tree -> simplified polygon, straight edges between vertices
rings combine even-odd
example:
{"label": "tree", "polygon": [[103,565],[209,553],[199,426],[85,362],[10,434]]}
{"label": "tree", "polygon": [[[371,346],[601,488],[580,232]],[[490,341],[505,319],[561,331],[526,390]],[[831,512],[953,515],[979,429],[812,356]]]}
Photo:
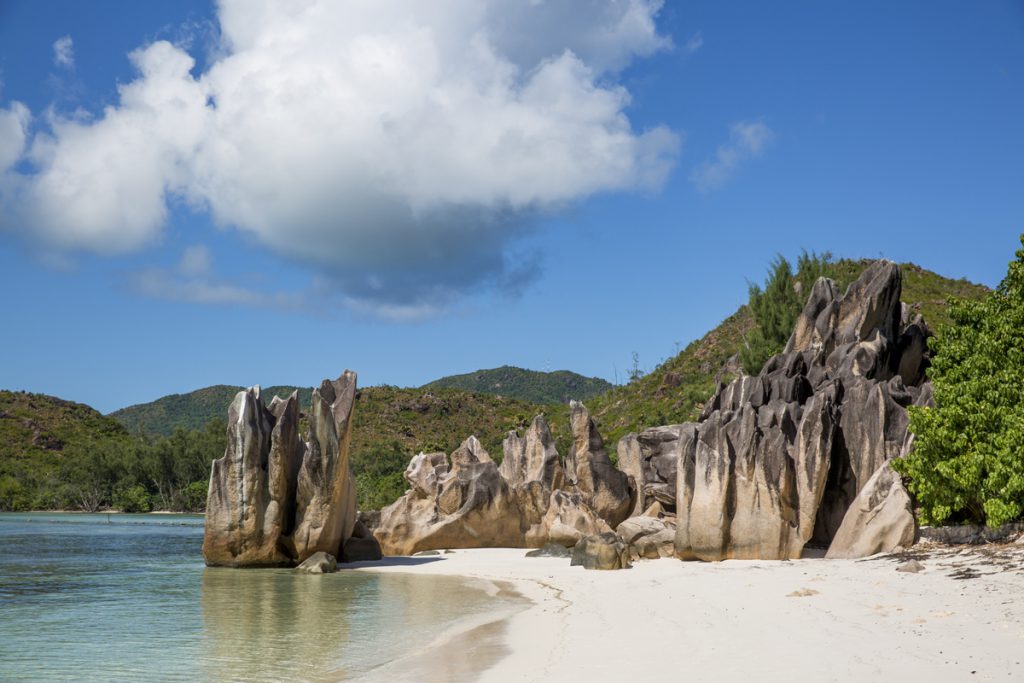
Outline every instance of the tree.
{"label": "tree", "polygon": [[1024,516],[1024,235],[1020,236],[1022,245],[1000,286],[983,301],[950,300],[949,314],[953,322],[930,342],[935,354],[928,374],[934,389],[935,407],[910,408],[910,428],[916,438],[913,450],[905,459],[894,461],[893,467],[910,479],[909,486],[920,504],[922,520],[927,523],[962,522],[984,522],[993,527]]}
{"label": "tree", "polygon": [[787,259],[780,254],[772,261],[763,287],[753,283],[749,284],[749,308],[755,320],[755,326],[748,335],[739,353],[744,370],[750,374],[757,374],[769,358],[782,351],[790,336],[796,321],[816,280],[828,274],[832,258],[829,252],[819,255],[805,250],[798,258],[796,272]]}

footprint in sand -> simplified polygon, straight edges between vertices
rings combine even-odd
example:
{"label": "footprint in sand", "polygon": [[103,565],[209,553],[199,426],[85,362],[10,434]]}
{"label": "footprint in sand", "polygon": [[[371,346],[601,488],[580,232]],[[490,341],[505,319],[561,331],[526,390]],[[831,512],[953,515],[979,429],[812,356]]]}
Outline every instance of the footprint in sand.
{"label": "footprint in sand", "polygon": [[787,597],[806,597],[820,594],[817,590],[809,589],[804,588],[804,589],[797,590],[787,595]]}

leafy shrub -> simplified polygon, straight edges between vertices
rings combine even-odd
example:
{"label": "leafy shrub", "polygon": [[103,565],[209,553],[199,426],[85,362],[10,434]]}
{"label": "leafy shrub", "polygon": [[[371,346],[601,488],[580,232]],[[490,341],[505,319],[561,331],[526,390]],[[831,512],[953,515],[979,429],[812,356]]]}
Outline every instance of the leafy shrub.
{"label": "leafy shrub", "polygon": [[115,508],[127,513],[140,513],[149,512],[152,508],[149,494],[145,487],[137,484],[126,488],[119,488],[114,492],[113,503]]}
{"label": "leafy shrub", "polygon": [[935,524],[947,522],[984,522],[994,527],[1024,515],[1024,235],[1022,245],[999,288],[982,301],[950,300],[949,313],[953,322],[931,343],[936,355],[928,374],[935,391],[935,408],[910,408],[910,428],[916,436],[914,450],[907,458],[893,462],[896,469],[910,478],[910,489],[918,497],[923,522]]}

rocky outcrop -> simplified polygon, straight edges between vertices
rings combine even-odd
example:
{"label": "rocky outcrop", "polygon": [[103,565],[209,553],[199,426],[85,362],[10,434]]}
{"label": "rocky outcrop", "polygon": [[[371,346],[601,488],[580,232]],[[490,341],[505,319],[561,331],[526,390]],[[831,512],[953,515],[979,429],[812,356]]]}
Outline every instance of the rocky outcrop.
{"label": "rocky outcrop", "polygon": [[326,380],[313,394],[308,443],[299,439],[299,402],[295,392],[286,400],[275,397],[268,409],[262,401],[259,386],[238,393],[229,408],[228,443],[224,456],[213,463],[209,488],[203,550],[206,563],[212,566],[292,566],[319,552],[339,557],[356,524],[354,483],[347,460],[357,375],[348,371],[332,383]]}
{"label": "rocky outcrop", "polygon": [[620,523],[630,511],[633,500],[630,478],[612,465],[597,429],[581,404],[573,407],[574,448],[563,464],[544,417],[538,415],[524,433],[510,432],[503,443],[504,458],[498,467],[474,436],[468,439],[447,459],[443,453],[417,455],[412,459],[404,475],[411,488],[399,500],[381,511],[380,523],[373,531],[386,555],[407,555],[429,549],[484,547],[541,547],[550,542],[572,547],[583,537],[611,532],[611,522]]}
{"label": "rocky outcrop", "polygon": [[613,465],[604,447],[603,440],[585,406],[579,402],[573,400],[570,404],[570,422],[573,438],[573,442],[565,463],[567,481],[570,486],[576,488],[594,511],[611,526],[615,527],[629,516],[634,502],[635,482],[631,484],[628,476]]}
{"label": "rocky outcrop", "polygon": [[657,559],[661,557],[670,557],[674,555],[675,524],[663,518],[647,516],[630,517],[620,524],[615,530],[618,536],[628,545],[632,559]]}
{"label": "rocky outcrop", "polygon": [[[742,376],[721,387],[704,408],[699,422],[655,428],[624,439],[620,446],[643,497],[634,507],[634,513],[651,499],[677,513],[676,554],[685,559],[782,559],[798,557],[809,542],[826,548],[838,539],[851,554],[867,549],[871,532],[888,539],[891,534],[870,528],[864,515],[854,515],[854,509],[874,510],[881,493],[863,493],[868,486],[885,486],[890,501],[882,504],[886,514],[902,504],[895,486],[903,487],[879,473],[889,460],[906,452],[913,443],[907,432],[907,406],[929,400],[930,388],[924,382],[928,330],[920,318],[909,322],[900,303],[901,283],[898,266],[881,260],[869,266],[841,297],[835,283],[822,278],[815,284],[784,352],[770,359],[757,376]],[[844,540],[838,533],[845,525],[853,536]],[[664,460],[677,458],[674,473]]]}
{"label": "rocky outcrop", "polygon": [[299,407],[297,394],[293,393],[286,401],[275,398],[269,411],[263,404],[259,386],[237,393],[229,408],[226,454],[213,462],[208,493],[203,550],[206,564],[228,566],[288,566],[293,564],[290,539],[294,527],[296,486],[304,447],[298,436]]}
{"label": "rocky outcrop", "polygon": [[915,540],[916,526],[911,499],[903,485],[899,475],[893,471],[889,464],[885,462],[866,483],[849,508],[827,551],[826,558],[858,558],[911,546]]}
{"label": "rocky outcrop", "polygon": [[589,536],[581,539],[572,549],[570,566],[581,566],[586,569],[609,570],[631,568],[628,547],[625,542],[613,532],[607,532],[599,535]]}

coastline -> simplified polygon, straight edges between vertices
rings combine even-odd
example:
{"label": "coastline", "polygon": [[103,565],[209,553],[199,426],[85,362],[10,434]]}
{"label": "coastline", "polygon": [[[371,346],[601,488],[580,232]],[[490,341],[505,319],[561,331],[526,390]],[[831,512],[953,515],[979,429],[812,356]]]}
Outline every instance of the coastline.
{"label": "coastline", "polygon": [[[446,671],[444,657],[414,655],[415,669],[389,670],[388,680],[531,681],[594,679],[664,680],[684,673],[718,681],[782,680],[853,681],[905,676],[914,681],[927,676],[930,681],[1010,680],[1024,672],[1024,547],[994,563],[983,548],[924,550],[860,560],[727,561],[716,563],[683,562],[672,559],[641,561],[626,571],[586,571],[562,558],[525,558],[526,549],[472,549],[443,554],[431,562],[410,563],[406,557],[357,564],[352,570],[449,575],[507,583],[532,603],[527,608],[494,620],[504,622],[492,629],[506,646],[478,659],[470,670]],[[471,628],[427,649],[447,647],[449,655],[472,645]],[[920,574],[896,572],[897,565],[912,557],[925,564]]]}

